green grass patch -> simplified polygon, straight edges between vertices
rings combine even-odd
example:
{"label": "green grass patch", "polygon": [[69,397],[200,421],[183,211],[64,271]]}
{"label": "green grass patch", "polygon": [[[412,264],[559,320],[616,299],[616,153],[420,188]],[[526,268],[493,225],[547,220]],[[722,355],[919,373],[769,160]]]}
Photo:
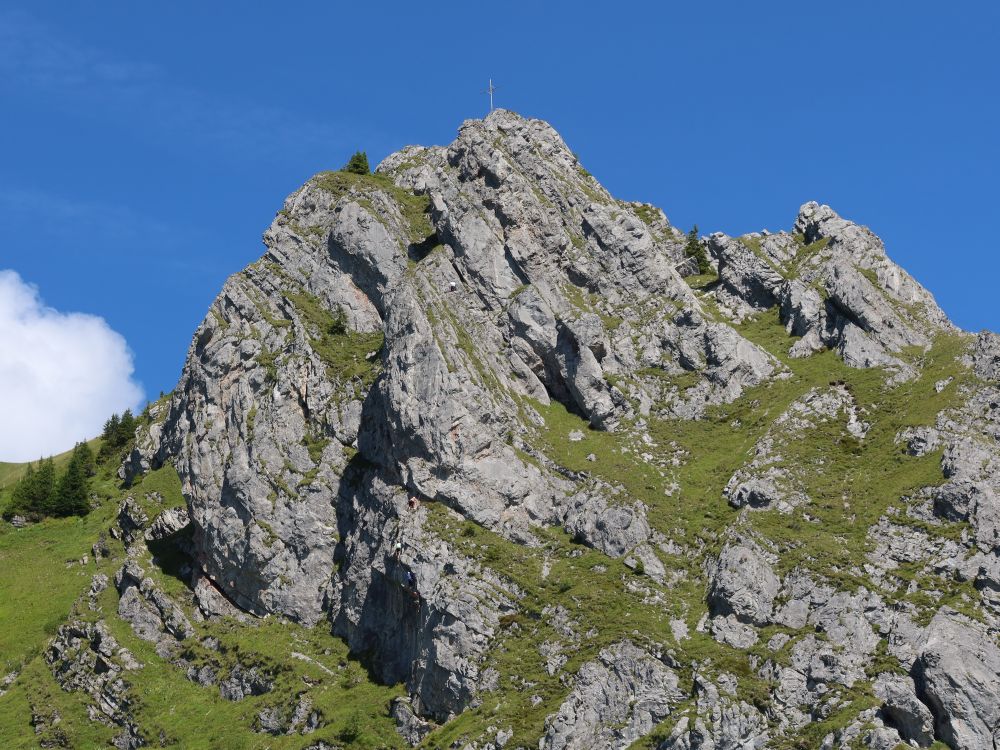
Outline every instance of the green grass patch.
{"label": "green grass patch", "polygon": [[168,461],[159,468],[138,477],[131,487],[132,494],[138,499],[145,493],[158,493],[162,499],[162,504],[156,504],[154,513],[166,508],[185,507],[186,501],[182,493],[180,478],[172,464]]}
{"label": "green grass patch", "polygon": [[[26,667],[7,694],[0,697],[0,735],[5,749],[34,750],[41,747],[88,748],[108,748],[116,730],[99,723],[90,721],[87,712],[88,698],[81,692],[66,692],[57,684],[41,656],[36,656]],[[57,714],[59,718],[58,723],[50,724],[46,731],[38,735],[31,723],[33,709],[50,720]]]}
{"label": "green grass patch", "polygon": [[264,370],[266,382],[272,384],[277,382],[277,366],[276,361],[280,353],[262,346],[261,350],[255,358]]}
{"label": "green grass patch", "polygon": [[794,257],[786,266],[786,278],[793,278],[797,277],[800,271],[807,265],[829,245],[830,238],[826,237],[809,244],[804,244],[804,238],[800,235],[795,236],[796,242],[802,246]]}
{"label": "green grass patch", "polygon": [[331,378],[341,382],[358,381],[365,392],[372,385],[380,370],[380,364],[376,356],[368,357],[380,350],[384,343],[383,331],[367,332],[357,332],[338,325],[336,315],[325,307],[317,297],[305,292],[288,295],[310,327],[309,338],[313,349],[323,361]]}
{"label": "green grass patch", "polygon": [[[196,665],[210,664],[223,676],[239,662],[245,667],[254,666],[272,677],[273,691],[232,703],[222,698],[216,686],[202,686],[187,680],[182,670],[157,656],[152,645],[135,637],[126,623],[116,619],[110,624],[115,636],[145,664],[131,679],[136,720],[151,739],[164,735],[172,746],[209,750],[220,747],[253,749],[294,750],[321,741],[340,747],[350,737],[349,746],[370,750],[405,747],[387,712],[392,698],[403,694],[402,688],[381,686],[371,682],[364,668],[350,656],[346,645],[320,628],[307,628],[275,619],[247,625],[228,620],[195,624],[197,636],[185,642],[184,656]],[[301,693],[307,695],[324,725],[309,735],[273,736],[253,731],[259,712],[266,707],[279,707],[287,717],[292,713]],[[219,640],[218,650],[207,649],[200,641],[209,635]],[[308,658],[294,657],[293,652]]]}
{"label": "green grass patch", "polygon": [[685,277],[684,280],[691,288],[700,291],[706,291],[717,283],[719,279],[718,274],[717,273],[697,274]]}
{"label": "green grass patch", "polygon": [[313,183],[330,194],[336,199],[349,195],[356,195],[362,200],[368,201],[369,210],[376,214],[371,206],[370,198],[365,195],[375,191],[382,192],[391,198],[397,205],[408,229],[409,240],[414,243],[424,241],[435,233],[430,220],[430,199],[428,195],[418,195],[394,184],[388,175],[378,174],[361,175],[340,171],[321,173],[312,178]]}
{"label": "green grass patch", "polygon": [[108,503],[86,516],[45,520],[18,530],[6,524],[0,524],[0,631],[0,669],[5,674],[28,662],[41,651],[67,616],[76,597],[90,585],[91,576],[100,569],[111,575],[114,571],[106,561],[98,568],[93,561],[84,566],[77,563],[82,557],[91,554],[91,547],[98,537],[111,523],[117,508],[113,503]]}
{"label": "green grass patch", "polygon": [[635,215],[648,226],[652,227],[661,220],[659,211],[653,207],[647,204],[629,205]]}
{"label": "green grass patch", "polygon": [[308,433],[302,440],[302,444],[307,448],[311,461],[315,464],[319,463],[325,449],[330,443],[330,439],[324,436]]}

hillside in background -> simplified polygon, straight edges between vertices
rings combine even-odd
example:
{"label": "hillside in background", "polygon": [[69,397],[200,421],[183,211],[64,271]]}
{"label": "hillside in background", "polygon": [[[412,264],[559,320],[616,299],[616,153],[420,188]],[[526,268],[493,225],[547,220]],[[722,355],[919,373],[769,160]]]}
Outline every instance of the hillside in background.
{"label": "hillside in background", "polygon": [[586,171],[550,125],[501,110],[463,125],[449,147],[407,147],[366,175],[363,170],[319,173],[288,198],[264,236],[264,257],[229,279],[195,333],[180,382],[170,397],[152,406],[117,462],[100,470],[91,514],[0,531],[1,729],[12,747],[362,748],[732,748],[995,748],[1000,744],[1000,337],[957,330],[925,289],[889,258],[878,236],[814,202],[802,205],[787,232],[687,237],[655,206],[616,200]]}

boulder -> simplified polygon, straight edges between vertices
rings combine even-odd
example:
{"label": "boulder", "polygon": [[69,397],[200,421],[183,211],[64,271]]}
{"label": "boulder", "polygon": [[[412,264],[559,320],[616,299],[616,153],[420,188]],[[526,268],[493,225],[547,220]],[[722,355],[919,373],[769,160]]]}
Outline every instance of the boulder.
{"label": "boulder", "polygon": [[583,665],[575,679],[573,690],[556,713],[546,719],[544,735],[539,744],[540,750],[580,750],[597,747],[622,750],[652,731],[682,697],[676,674],[660,660],[627,640],[601,651],[598,659]]}
{"label": "boulder", "polygon": [[895,728],[904,741],[913,742],[922,747],[929,747],[934,742],[934,720],[930,710],[916,695],[914,682],[910,677],[886,673],[878,676],[873,685],[873,691],[877,697],[884,701],[881,711],[883,720],[890,726]]}
{"label": "boulder", "polygon": [[715,616],[733,615],[742,622],[762,626],[770,622],[773,611],[773,603],[780,586],[780,581],[772,570],[766,553],[753,540],[746,539],[726,543],[711,573],[708,601],[710,612]]}
{"label": "boulder", "polygon": [[933,714],[936,736],[956,750],[970,750],[995,747],[1000,740],[1000,670],[1000,647],[995,634],[981,623],[973,621],[949,608],[942,608],[927,627],[915,669],[915,680],[918,694]]}

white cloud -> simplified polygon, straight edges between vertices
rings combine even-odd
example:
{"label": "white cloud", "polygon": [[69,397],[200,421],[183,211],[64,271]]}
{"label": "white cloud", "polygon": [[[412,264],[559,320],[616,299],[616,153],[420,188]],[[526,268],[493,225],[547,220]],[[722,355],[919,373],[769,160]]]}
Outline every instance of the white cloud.
{"label": "white cloud", "polygon": [[0,269],[0,461],[26,461],[68,450],[76,441],[98,436],[105,420],[113,413],[137,408],[143,398],[142,387],[132,379],[134,368],[131,354],[124,338],[109,327],[102,317],[79,313],[64,313],[44,305],[35,286],[25,283],[15,271]]}

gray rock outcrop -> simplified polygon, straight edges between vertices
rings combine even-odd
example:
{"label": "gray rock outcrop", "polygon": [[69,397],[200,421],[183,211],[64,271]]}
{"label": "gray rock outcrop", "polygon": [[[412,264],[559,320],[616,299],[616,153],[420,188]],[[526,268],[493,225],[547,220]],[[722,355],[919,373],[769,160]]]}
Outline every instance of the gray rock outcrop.
{"label": "gray rock outcrop", "polygon": [[[203,576],[226,600],[255,615],[280,614],[310,625],[328,616],[356,648],[367,650],[370,637],[391,640],[399,662],[378,668],[387,679],[406,679],[422,712],[445,716],[465,706],[475,692],[472,665],[492,636],[491,616],[477,606],[457,617],[423,587],[442,574],[416,571],[421,605],[416,611],[399,589],[400,566],[382,564],[394,541],[374,531],[402,524],[400,497],[410,493],[446,504],[476,523],[523,543],[533,544],[532,525],[565,523],[598,548],[620,555],[645,542],[640,511],[619,533],[618,511],[572,501],[577,488],[563,476],[522,459],[508,439],[520,430],[523,398],[560,402],[599,429],[612,430],[634,411],[633,398],[648,402],[661,395],[660,378],[645,374],[650,367],[697,376],[689,392],[669,391],[675,411],[697,416],[709,404],[727,402],[777,373],[777,361],[730,327],[706,319],[695,296],[674,268],[684,260],[682,237],[659,213],[645,221],[598,186],[548,125],[499,110],[483,121],[467,121],[449,148],[406,149],[380,164],[378,179],[320,174],[291,196],[265,236],[265,258],[230,278],[194,337],[184,372],[161,422],[138,438],[130,468],[174,463],[189,501],[194,556]],[[442,642],[435,621],[443,617],[465,624],[467,635]],[[479,600],[476,581],[453,576],[456,602]],[[388,630],[368,613],[397,611]],[[423,550],[439,544],[424,530]]]}
{"label": "gray rock outcrop", "polygon": [[694,717],[682,716],[664,742],[659,745],[658,750],[757,750],[767,747],[770,739],[768,720],[757,708],[736,697],[737,680],[733,675],[721,674],[718,685],[696,673],[694,681],[696,699]]}
{"label": "gray rock outcrop", "polygon": [[773,572],[764,551],[752,540],[736,541],[725,545],[714,568],[711,572],[708,599],[710,613],[717,618],[732,615],[741,622],[761,626],[769,623],[773,613],[773,603],[780,587],[780,581]]}
{"label": "gray rock outcrop", "polygon": [[739,321],[759,310],[777,307],[789,333],[801,337],[790,349],[792,356],[807,356],[823,347],[836,350],[843,360],[852,367],[886,367],[902,378],[913,377],[912,369],[897,356],[907,346],[929,346],[934,333],[954,329],[929,293],[886,255],[882,243],[873,233],[838,216],[830,207],[812,202],[802,205],[792,234],[752,235],[734,239],[718,233],[710,238],[709,250],[719,263],[720,288],[717,293],[722,309]]}
{"label": "gray rock outcrop", "polygon": [[132,714],[133,708],[127,678],[128,672],[136,670],[142,666],[128,650],[120,646],[102,620],[95,623],[75,621],[61,627],[45,653],[45,658],[58,684],[65,690],[83,692],[93,700],[89,710],[90,719],[121,728],[114,740],[115,746],[123,750],[129,750],[145,745]]}
{"label": "gray rock outcrop", "polygon": [[936,615],[927,628],[917,664],[916,682],[920,696],[929,705],[934,717],[936,735],[952,748],[992,748],[1000,741],[1000,683],[1000,651],[995,636],[983,625],[970,620],[945,607]]}
{"label": "gray rock outcrop", "polygon": [[884,702],[881,711],[884,721],[896,729],[899,735],[903,740],[916,743],[919,747],[929,747],[934,741],[933,717],[929,708],[918,699],[912,679],[898,675],[881,674],[873,685],[874,694]]}
{"label": "gray rock outcrop", "polygon": [[116,573],[115,583],[119,593],[118,615],[130,624],[140,638],[157,644],[157,652],[162,656],[170,655],[177,643],[194,633],[191,624],[181,608],[168,596],[155,585],[134,560],[130,560]]}
{"label": "gray rock outcrop", "polygon": [[542,750],[576,750],[600,747],[621,750],[647,734],[669,713],[671,705],[681,700],[677,676],[662,662],[632,643],[625,641],[602,651],[596,661],[585,664],[577,674],[573,690],[558,712],[546,720],[546,732],[539,745]]}

